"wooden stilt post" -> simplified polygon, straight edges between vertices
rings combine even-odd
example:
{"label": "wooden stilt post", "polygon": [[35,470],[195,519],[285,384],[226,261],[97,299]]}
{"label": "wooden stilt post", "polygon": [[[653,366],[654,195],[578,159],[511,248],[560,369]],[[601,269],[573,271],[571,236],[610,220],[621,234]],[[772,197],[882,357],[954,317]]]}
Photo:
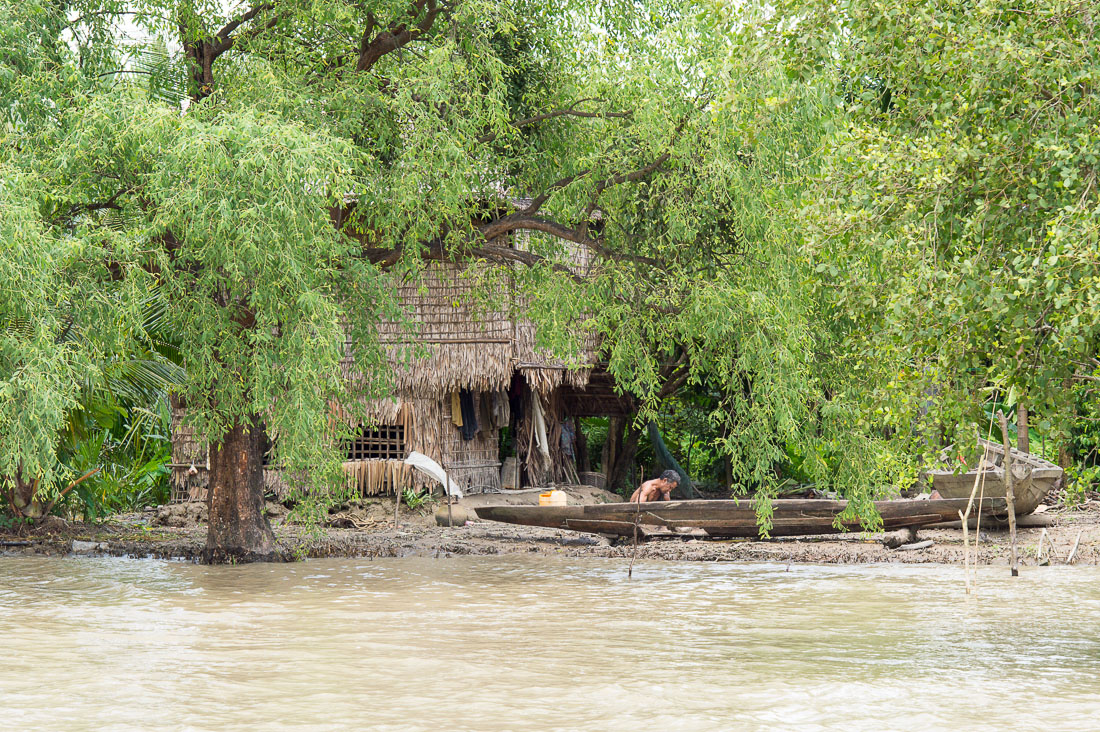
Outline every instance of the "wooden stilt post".
{"label": "wooden stilt post", "polygon": [[1030,452],[1029,433],[1029,413],[1028,409],[1021,400],[1017,407],[1017,448],[1022,452]]}
{"label": "wooden stilt post", "polygon": [[440,465],[443,472],[444,479],[444,483],[443,487],[447,498],[448,520],[448,527],[453,529],[452,498],[450,487],[451,482],[446,470],[445,459],[446,414],[447,406],[447,395],[445,392],[441,399],[440,422],[440,437],[439,441],[440,449]]}
{"label": "wooden stilt post", "polygon": [[1015,481],[1012,468],[1011,444],[1009,438],[1007,419],[1002,410],[998,410],[997,416],[1001,426],[1004,451],[1003,465],[1010,536],[1011,560],[1011,577],[1019,576],[1016,539],[1016,527],[1014,499],[1014,485]]}

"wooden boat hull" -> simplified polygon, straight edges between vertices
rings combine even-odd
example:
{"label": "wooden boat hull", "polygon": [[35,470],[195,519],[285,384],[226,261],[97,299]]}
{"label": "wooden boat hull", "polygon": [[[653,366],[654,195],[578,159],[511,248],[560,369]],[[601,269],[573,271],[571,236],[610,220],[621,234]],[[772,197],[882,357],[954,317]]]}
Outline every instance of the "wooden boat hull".
{"label": "wooden boat hull", "polygon": [[[1015,513],[1019,516],[1028,514],[1034,511],[1065,472],[1056,465],[1034,455],[1012,449],[1013,473],[1016,479],[1013,493]],[[958,498],[969,498],[979,473],[973,470],[959,473],[947,470],[931,470],[926,474],[932,487],[945,499]],[[1003,497],[1006,493],[1003,467],[1004,450],[1002,445],[981,439],[978,444],[986,451],[987,457],[994,463],[994,467],[984,470],[985,475],[980,478],[980,495]],[[1001,510],[1001,516],[1007,514],[1007,510]]]}
{"label": "wooden boat hull", "polygon": [[[760,537],[755,507],[748,500],[685,500],[679,501],[644,503],[618,503],[578,506],[490,506],[473,509],[481,519],[521,525],[539,526],[622,536],[632,536],[636,522],[642,535],[679,534],[688,533],[721,537]],[[772,502],[773,514],[771,536],[826,534],[861,530],[858,520],[835,525],[837,516],[847,508],[847,501],[807,499],[780,499]],[[968,504],[966,499],[904,500],[874,502],[886,530],[957,520]],[[983,512],[1005,511],[1005,498],[986,498],[982,505]]]}

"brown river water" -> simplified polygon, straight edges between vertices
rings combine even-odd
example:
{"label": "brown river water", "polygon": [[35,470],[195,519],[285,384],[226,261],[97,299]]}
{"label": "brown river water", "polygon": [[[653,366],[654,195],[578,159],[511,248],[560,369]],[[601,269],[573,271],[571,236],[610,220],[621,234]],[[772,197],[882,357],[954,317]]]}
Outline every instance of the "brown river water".
{"label": "brown river water", "polygon": [[1100,730],[1100,568],[1027,568],[1013,581],[1005,568],[982,570],[976,597],[964,594],[962,570],[956,567],[639,563],[630,580],[623,561],[509,556],[436,559],[318,560],[295,564],[223,567],[112,558],[0,558],[0,729],[9,730],[805,730]]}

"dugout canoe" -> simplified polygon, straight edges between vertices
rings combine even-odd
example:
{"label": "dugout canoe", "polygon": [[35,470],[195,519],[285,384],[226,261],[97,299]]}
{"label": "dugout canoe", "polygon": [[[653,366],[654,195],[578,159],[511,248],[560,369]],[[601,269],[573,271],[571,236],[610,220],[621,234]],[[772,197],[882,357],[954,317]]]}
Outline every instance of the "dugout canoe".
{"label": "dugout canoe", "polygon": [[[679,534],[704,535],[719,537],[760,537],[755,507],[749,500],[683,500],[679,501],[565,506],[487,506],[474,509],[480,519],[520,525],[539,526],[593,533],[632,536],[636,522],[643,535]],[[826,534],[862,530],[858,521],[844,522],[838,527],[835,519],[847,508],[848,502],[843,500],[799,499],[777,499],[772,502],[773,512],[771,536],[784,536]],[[875,506],[882,518],[884,530],[914,527],[958,519],[960,511],[965,511],[968,499],[935,499],[931,500],[892,500],[875,502]],[[983,512],[1005,511],[1005,498],[985,498],[981,507]]]}
{"label": "dugout canoe", "polygon": [[[984,477],[974,468],[964,472],[947,469],[927,471],[926,476],[931,486],[944,498],[970,498],[977,477],[981,496],[1002,496],[1006,494],[1003,469],[1004,449],[1002,444],[980,438],[979,446],[992,466],[984,470]],[[1011,448],[1013,472],[1015,478],[1013,491],[1015,514],[1020,516],[1032,513],[1065,472],[1058,466],[1038,456]],[[1007,516],[1007,509],[1000,511],[1001,516]]]}

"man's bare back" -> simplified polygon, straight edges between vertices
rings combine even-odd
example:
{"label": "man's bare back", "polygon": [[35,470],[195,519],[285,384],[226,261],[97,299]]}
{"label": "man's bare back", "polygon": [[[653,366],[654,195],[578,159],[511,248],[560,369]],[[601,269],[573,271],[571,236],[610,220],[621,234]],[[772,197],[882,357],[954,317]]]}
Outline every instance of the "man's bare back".
{"label": "man's bare back", "polygon": [[679,475],[670,470],[664,472],[660,477],[646,481],[631,495],[630,502],[640,502],[667,501],[671,500],[671,492],[679,483]]}

